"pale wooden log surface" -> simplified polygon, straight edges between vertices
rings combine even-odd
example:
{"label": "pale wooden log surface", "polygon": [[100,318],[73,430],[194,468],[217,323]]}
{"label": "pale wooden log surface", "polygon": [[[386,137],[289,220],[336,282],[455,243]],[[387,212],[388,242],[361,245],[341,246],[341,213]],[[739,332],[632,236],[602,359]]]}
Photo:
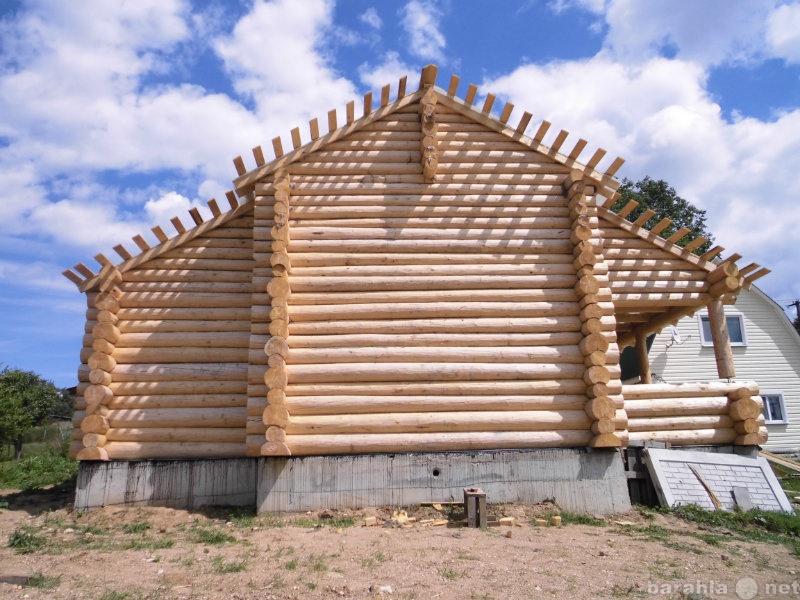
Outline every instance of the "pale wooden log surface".
{"label": "pale wooden log surface", "polygon": [[187,364],[198,363],[242,363],[248,361],[248,351],[246,347],[241,348],[219,347],[153,347],[145,346],[136,348],[118,348],[114,351],[113,358],[117,361],[117,366],[124,365],[156,363],[164,364],[169,363]]}
{"label": "pale wooden log surface", "polygon": [[587,446],[592,436],[590,431],[565,431],[509,432],[471,432],[376,434],[340,435],[309,435],[287,436],[287,443],[293,455],[336,454],[383,452],[470,450],[506,448],[529,448],[578,447]]}
{"label": "pale wooden log surface", "polygon": [[623,393],[626,403],[630,400],[656,398],[692,398],[710,396],[721,396],[742,388],[749,390],[753,394],[758,394],[758,385],[754,382],[743,381],[729,383],[723,382],[689,383],[675,384],[623,385]]}
{"label": "pale wooden log surface", "polygon": [[[377,266],[384,265],[455,265],[474,264],[478,259],[475,254],[463,253],[432,254],[428,253],[360,252],[356,254],[345,252],[305,252],[291,255],[293,267]],[[546,254],[530,252],[521,253],[487,252],[480,255],[480,264],[486,265],[490,264],[497,265],[507,264],[518,265],[571,265],[573,258],[568,254]]]}
{"label": "pale wooden log surface", "polygon": [[128,460],[162,458],[211,458],[242,457],[246,455],[246,443],[198,442],[153,442],[109,441],[103,449],[108,453],[108,457],[112,460]]}
{"label": "pale wooden log surface", "polygon": [[509,318],[522,317],[572,316],[576,314],[575,302],[451,302],[348,304],[289,306],[290,321],[296,323],[310,321],[351,320],[411,319],[460,318],[492,317],[496,315],[504,315]]}
{"label": "pale wooden log surface", "polygon": [[[292,292],[306,292],[367,291],[398,290],[462,289],[480,288],[503,289],[536,288],[542,289],[569,288],[574,286],[576,279],[574,275],[493,276],[489,275],[463,276],[454,276],[442,275],[434,278],[428,277],[401,276],[346,277],[292,277]],[[155,309],[139,309],[142,311]],[[180,309],[186,311],[194,309]]]}
{"label": "pale wooden log surface", "polygon": [[150,364],[118,365],[114,373],[114,382],[133,382],[138,383],[189,380],[200,381],[245,381],[247,373],[247,363],[190,363],[188,364]]}
{"label": "pale wooden log surface", "polygon": [[222,331],[213,331],[195,332],[191,331],[173,332],[162,332],[159,328],[150,333],[130,333],[126,331],[120,336],[115,345],[117,349],[130,348],[147,348],[168,347],[195,348],[246,348],[250,337],[248,331],[227,331],[223,327]]}
{"label": "pale wooden log surface", "polygon": [[153,308],[122,308],[117,315],[121,318],[120,325],[124,328],[124,321],[151,320],[208,320],[213,321],[250,320],[250,307],[220,307],[206,308],[198,307],[183,307],[171,308],[167,307]]}
{"label": "pale wooden log surface", "polygon": [[115,397],[107,403],[108,408],[116,410],[123,409],[162,409],[207,408],[240,407],[247,405],[247,396],[243,394],[161,394],[159,395],[121,395]]}
{"label": "pale wooden log surface", "polygon": [[472,381],[481,380],[548,379],[554,377],[579,377],[584,371],[583,364],[504,364],[482,363],[429,363],[425,364],[403,363],[344,363],[339,364],[288,365],[287,369],[290,381],[294,383],[334,382],[392,382],[428,380],[439,381]]}
{"label": "pale wooden log surface", "polygon": [[372,320],[359,322],[351,321],[339,321],[291,323],[289,329],[291,335],[368,333],[372,334],[429,333],[476,333],[480,332],[493,333],[534,333],[578,331],[582,324],[577,316],[560,317],[518,318],[470,318],[448,319],[420,319]]}
{"label": "pale wooden log surface", "polygon": [[642,418],[628,418],[628,429],[631,433],[640,432],[663,432],[677,430],[718,429],[732,429],[735,422],[727,415],[680,415],[682,416]]}
{"label": "pale wooden log surface", "polygon": [[154,334],[166,335],[171,333],[180,334],[185,333],[189,334],[214,333],[225,332],[221,335],[229,335],[249,331],[251,324],[250,319],[220,320],[211,319],[207,320],[197,319],[133,319],[120,322],[120,330],[123,335],[132,334],[143,334],[147,335]]}
{"label": "pale wooden log surface", "polygon": [[250,298],[251,290],[240,290],[236,293],[203,293],[178,291],[174,292],[127,292],[120,301],[121,310],[117,312],[118,318],[123,319],[125,314],[121,309],[148,308],[161,308],[167,310],[172,310],[176,308],[195,308],[199,307],[216,308],[246,308],[250,306]]}
{"label": "pale wooden log surface", "polygon": [[[187,372],[181,372],[180,377],[173,376],[160,378],[156,375],[152,380],[144,381],[132,376],[128,382],[114,381],[109,386],[116,397],[146,395],[195,395],[202,396],[208,394],[238,394],[246,392],[246,385],[243,378],[236,376],[223,379],[208,379],[194,378],[190,368]],[[242,369],[242,374],[246,373],[246,369]]]}
{"label": "pale wooden log surface", "polygon": [[421,243],[446,241],[450,240],[499,241],[536,240],[556,240],[560,243],[568,231],[565,227],[560,229],[550,228],[465,228],[437,227],[421,228],[401,227],[392,229],[373,227],[306,227],[300,224],[291,228],[291,237],[293,244],[309,240],[333,241],[342,240],[350,241],[367,240],[417,241]]}
{"label": "pale wooden log surface", "polygon": [[123,409],[110,411],[108,421],[112,428],[136,427],[157,428],[196,427],[240,428],[244,427],[247,414],[246,407],[214,407],[192,408],[158,409],[149,407],[145,409]]}
{"label": "pale wooden log surface", "polygon": [[341,415],[292,416],[285,430],[290,436],[316,434],[322,435],[345,434],[365,434],[433,432],[510,431],[552,431],[589,429],[591,421],[583,410],[561,410],[557,411],[540,410],[536,411],[468,411],[424,413],[384,413]]}
{"label": "pale wooden log surface", "polygon": [[399,339],[397,335],[385,334],[371,334],[311,335],[295,336],[291,339],[292,349],[315,348],[345,348],[397,346],[400,342],[404,346],[433,346],[437,347],[470,346],[492,347],[497,346],[523,346],[570,345],[578,343],[583,337],[577,332],[554,332],[552,333],[453,333],[405,334]]}
{"label": "pale wooden log surface", "polygon": [[538,346],[526,347],[522,346],[506,347],[422,347],[418,346],[406,347],[397,347],[315,348],[301,348],[291,347],[286,360],[291,366],[309,364],[352,363],[421,362],[481,362],[514,363],[583,364],[583,354],[576,346]]}
{"label": "pale wooden log surface", "polygon": [[[461,194],[430,194],[424,190],[417,194],[370,195],[366,194],[353,195],[332,193],[324,198],[317,195],[305,196],[298,194],[292,197],[291,221],[326,217],[330,215],[335,219],[357,221],[358,207],[366,207],[381,213],[372,218],[381,220],[394,217],[409,217],[426,221],[433,219],[459,216],[449,212],[450,207],[461,208],[463,218],[503,217],[495,211],[508,212],[507,217],[525,218],[565,217],[568,213],[560,194],[546,194],[534,189],[528,194],[521,190],[515,193],[501,194],[463,189]],[[332,212],[324,212],[324,208],[339,209]],[[400,210],[402,214],[392,214],[396,210]],[[353,209],[356,213],[351,213],[346,209]]]}
{"label": "pale wooden log surface", "polygon": [[353,253],[364,252],[378,253],[391,252],[396,253],[407,252],[411,253],[434,252],[483,253],[494,251],[505,253],[522,253],[567,254],[571,252],[570,240],[552,239],[538,240],[532,239],[496,238],[492,239],[389,240],[374,240],[365,239],[343,240],[293,240],[289,245],[289,253],[312,252],[349,252]]}
{"label": "pale wooden log surface", "polygon": [[235,271],[229,270],[190,269],[183,267],[181,268],[151,268],[135,269],[125,273],[125,280],[129,282],[170,282],[174,281],[207,283],[212,282],[249,284],[251,275],[250,271],[244,270]]}
{"label": "pale wooden log surface", "polygon": [[576,394],[542,395],[535,396],[525,395],[434,395],[417,396],[403,395],[380,396],[376,395],[337,395],[293,396],[287,397],[286,406],[293,419],[297,416],[369,414],[379,412],[404,413],[418,413],[460,411],[502,411],[581,410],[586,402],[585,396]]}
{"label": "pale wooden log surface", "polygon": [[386,290],[359,292],[346,292],[338,291],[329,293],[317,292],[298,292],[292,294],[291,302],[292,306],[376,303],[407,303],[452,301],[457,302],[478,302],[482,301],[507,302],[575,302],[575,295],[572,289],[522,289],[505,290],[495,289],[461,289],[443,290],[439,289],[394,291]]}
{"label": "pale wooden log surface", "polygon": [[[570,219],[557,213],[525,217],[521,216],[481,216],[477,209],[464,210],[465,216],[425,216],[417,206],[415,210],[409,210],[410,216],[403,218],[389,217],[321,219],[304,218],[303,211],[298,215],[293,213],[291,222],[293,238],[296,229],[313,231],[318,228],[347,231],[362,229],[369,231],[396,231],[408,228],[425,231],[431,228],[448,228],[452,229],[463,228],[487,232],[495,229],[506,230],[536,230],[549,229],[564,230],[569,228]],[[545,211],[544,208],[537,212],[556,212],[555,210]],[[467,215],[471,212],[478,212],[474,215]],[[481,209],[487,209],[484,205]]]}
{"label": "pale wooden log surface", "polygon": [[352,382],[299,384],[294,382],[286,388],[287,403],[297,396],[336,396],[340,395],[377,396],[395,395],[399,397],[418,395],[504,395],[581,394],[586,391],[586,384],[581,380],[582,374],[573,378],[564,377],[557,380],[485,381],[420,381],[397,383],[374,383]]}
{"label": "pale wooden log surface", "polygon": [[107,442],[197,442],[220,443],[243,443],[246,435],[243,422],[241,428],[228,428],[192,426],[163,428],[141,427],[131,427],[113,428],[106,434]]}
{"label": "pale wooden log surface", "polygon": [[404,277],[415,276],[466,276],[479,275],[510,276],[541,275],[574,275],[574,269],[572,265],[565,263],[544,264],[536,263],[507,264],[475,262],[469,264],[419,265],[402,264],[398,260],[397,264],[344,266],[332,265],[309,267],[295,266],[292,270],[291,279],[317,276],[332,277],[367,277],[390,276]]}
{"label": "pale wooden log surface", "polygon": [[736,438],[737,434],[735,430],[731,429],[706,429],[684,430],[658,431],[651,431],[629,432],[629,440],[654,441],[670,442],[673,445],[693,445],[716,444],[731,444]]}
{"label": "pale wooden log surface", "polygon": [[625,408],[630,418],[649,418],[678,416],[727,415],[729,407],[729,399],[725,396],[713,396],[694,398],[690,397],[635,399],[625,398]]}

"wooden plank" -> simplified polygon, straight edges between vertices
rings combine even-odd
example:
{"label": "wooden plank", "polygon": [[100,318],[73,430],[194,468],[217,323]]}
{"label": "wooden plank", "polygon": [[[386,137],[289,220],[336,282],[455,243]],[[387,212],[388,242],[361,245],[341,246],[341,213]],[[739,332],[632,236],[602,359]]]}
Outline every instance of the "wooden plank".
{"label": "wooden plank", "polygon": [[[238,201],[234,192],[230,190],[226,192],[226,198],[228,202],[231,209],[236,209],[239,205]],[[165,239],[161,241],[166,241]]]}
{"label": "wooden plank", "polygon": [[208,206],[211,212],[213,217],[218,217],[221,215],[221,211],[216,200],[212,198],[207,203]]}
{"label": "wooden plank", "polygon": [[420,89],[427,87],[434,86],[436,82],[438,71],[438,66],[431,64],[424,66],[421,72],[420,83],[419,85]]}
{"label": "wooden plank", "polygon": [[606,149],[598,148],[586,164],[587,168],[594,170],[600,161],[606,154]]}
{"label": "wooden plank", "polygon": [[449,85],[447,92],[447,96],[453,97],[456,95],[460,79],[457,75],[452,75],[450,80]]}
{"label": "wooden plank", "polygon": [[241,176],[248,172],[244,164],[243,160],[241,156],[236,156],[233,160],[234,165],[238,175]]}
{"label": "wooden plank", "polygon": [[654,216],[656,215],[656,212],[650,209],[648,209],[633,222],[634,225],[638,227],[644,227],[647,222]]}
{"label": "wooden plank", "polygon": [[346,122],[351,125],[355,120],[355,102],[351,100],[347,103],[346,108]]}
{"label": "wooden plank", "polygon": [[636,200],[631,200],[617,213],[620,217],[625,218],[640,204]]}
{"label": "wooden plank", "polygon": [[196,226],[197,225],[201,225],[204,221],[197,208],[192,208],[189,212],[190,215]]}
{"label": "wooden plank", "polygon": [[294,150],[295,149],[299,148],[302,144],[301,138],[300,131],[299,127],[296,127],[291,130],[291,137]]}
{"label": "wooden plank", "polygon": [[539,127],[534,135],[533,139],[537,142],[541,143],[544,137],[549,129],[551,125],[547,120],[543,120]]}
{"label": "wooden plank", "polygon": [[397,101],[401,100],[406,94],[407,82],[407,76],[403,76],[399,81],[398,88]]}
{"label": "wooden plank", "polygon": [[577,160],[587,144],[587,141],[583,139],[579,139],[579,140],[575,145],[572,151],[568,155],[569,158],[573,160]]}
{"label": "wooden plank", "polygon": [[164,242],[168,241],[168,237],[160,226],[154,226],[151,230],[160,243],[164,243]]}
{"label": "wooden plank", "polygon": [[276,158],[280,158],[284,153],[280,136],[278,136],[274,138],[273,137],[272,142],[273,150]]}
{"label": "wooden plank", "polygon": [[387,106],[390,100],[390,86],[388,84],[382,87],[381,94],[381,107]]}
{"label": "wooden plank", "polygon": [[139,249],[144,252],[150,249],[150,245],[146,242],[142,236],[137,234],[132,239]]}
{"label": "wooden plank", "polygon": [[122,244],[115,245],[113,248],[118,255],[124,260],[122,261],[132,258],[132,256]]}
{"label": "wooden plank", "polygon": [[317,118],[312,118],[309,122],[310,135],[312,140],[313,141],[317,140],[320,136],[319,126]]}
{"label": "wooden plank", "polygon": [[464,101],[467,106],[471,108],[474,103],[477,93],[477,86],[473,84],[470,84]]}
{"label": "wooden plank", "polygon": [[266,163],[261,146],[257,146],[252,149],[252,152],[257,166],[262,166]]}
{"label": "wooden plank", "polygon": [[483,115],[489,115],[494,104],[496,97],[494,94],[489,93],[486,97],[483,107],[481,111]]}
{"label": "wooden plank", "polygon": [[84,278],[81,277],[76,273],[70,269],[62,271],[62,275],[64,276],[77,285],[84,283]]}
{"label": "wooden plank", "polygon": [[515,106],[510,102],[506,102],[499,118],[500,122],[506,124],[508,121]]}
{"label": "wooden plank", "polygon": [[178,233],[179,234],[183,234],[187,231],[185,227],[178,216],[171,218],[171,223]]}
{"label": "wooden plank", "polygon": [[605,175],[613,177],[616,172],[620,169],[625,162],[625,160],[620,157],[617,157],[605,172]]}
{"label": "wooden plank", "polygon": [[526,111],[521,118],[515,130],[519,134],[524,134],[524,133],[528,126],[532,117],[532,114]]}
{"label": "wooden plank", "polygon": [[333,109],[328,112],[328,125],[329,133],[332,133],[338,129],[337,118],[337,114],[336,109]]}
{"label": "wooden plank", "polygon": [[365,117],[369,115],[372,111],[372,92],[370,91],[365,94],[363,98],[363,116]]}

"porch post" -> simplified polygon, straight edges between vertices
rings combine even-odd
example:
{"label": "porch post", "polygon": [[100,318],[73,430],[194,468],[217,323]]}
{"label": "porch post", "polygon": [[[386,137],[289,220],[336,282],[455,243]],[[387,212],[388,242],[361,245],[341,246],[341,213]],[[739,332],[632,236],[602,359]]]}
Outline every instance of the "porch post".
{"label": "porch post", "polygon": [[647,347],[647,333],[637,333],[635,339],[635,344],[640,370],[640,384],[652,384],[652,379],[649,361],[649,355]]}
{"label": "porch post", "polygon": [[714,350],[718,373],[720,379],[731,379],[735,378],[735,370],[732,351],[730,343],[730,338],[724,312],[724,305],[720,299],[715,299],[708,306],[709,320]]}

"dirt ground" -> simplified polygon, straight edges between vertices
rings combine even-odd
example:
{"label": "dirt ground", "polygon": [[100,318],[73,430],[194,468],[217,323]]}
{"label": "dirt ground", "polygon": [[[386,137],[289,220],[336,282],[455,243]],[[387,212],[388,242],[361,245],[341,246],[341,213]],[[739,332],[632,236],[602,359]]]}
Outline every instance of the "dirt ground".
{"label": "dirt ground", "polygon": [[[328,599],[345,598],[426,599],[625,598],[751,598],[800,596],[799,558],[783,545],[740,540],[724,531],[701,528],[673,516],[638,510],[584,525],[565,514],[562,526],[550,526],[550,518],[559,512],[555,505],[490,505],[491,518],[513,517],[515,523],[472,529],[461,525],[460,507],[447,505],[320,512],[289,516],[253,515],[222,508],[194,511],[149,507],[109,507],[81,514],[70,509],[70,490],[25,495],[0,489],[0,583],[0,598],[122,600],[133,599]],[[535,518],[547,519],[548,526],[536,526]]]}

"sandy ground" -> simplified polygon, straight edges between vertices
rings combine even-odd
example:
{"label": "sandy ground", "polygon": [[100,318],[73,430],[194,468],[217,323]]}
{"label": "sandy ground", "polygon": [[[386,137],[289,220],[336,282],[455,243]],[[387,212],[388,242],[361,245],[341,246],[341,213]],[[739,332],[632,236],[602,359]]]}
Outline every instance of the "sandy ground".
{"label": "sandy ground", "polygon": [[[700,528],[672,516],[638,511],[607,518],[599,525],[565,523],[560,526],[535,526],[534,518],[548,518],[559,511],[554,505],[490,505],[491,517],[514,517],[514,524],[472,529],[461,526],[457,507],[374,508],[350,512],[327,511],[285,517],[233,515],[226,509],[190,511],[150,507],[112,507],[81,514],[71,509],[69,492],[25,495],[0,490],[0,500],[9,504],[0,510],[0,598],[37,598],[117,600],[136,599],[287,599],[384,598],[388,599],[661,598],[711,598],[800,597],[800,559],[782,545],[739,540],[725,532]],[[45,543],[27,553],[18,553],[22,533]]]}

